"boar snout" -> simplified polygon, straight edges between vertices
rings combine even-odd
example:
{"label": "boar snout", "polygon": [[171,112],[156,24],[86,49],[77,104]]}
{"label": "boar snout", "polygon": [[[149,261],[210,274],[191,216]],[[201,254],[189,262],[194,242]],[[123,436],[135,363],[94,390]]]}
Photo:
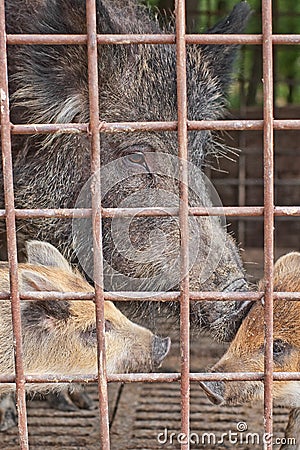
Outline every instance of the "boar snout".
{"label": "boar snout", "polygon": [[152,352],[153,362],[156,367],[159,367],[163,360],[169,352],[171,344],[171,341],[169,337],[163,338],[157,337],[159,336],[155,336],[153,337],[152,346]]}
{"label": "boar snout", "polygon": [[212,382],[199,382],[200,387],[204,390],[208,398],[213,404],[220,405],[224,403],[225,384],[221,381],[216,382],[216,381]]}

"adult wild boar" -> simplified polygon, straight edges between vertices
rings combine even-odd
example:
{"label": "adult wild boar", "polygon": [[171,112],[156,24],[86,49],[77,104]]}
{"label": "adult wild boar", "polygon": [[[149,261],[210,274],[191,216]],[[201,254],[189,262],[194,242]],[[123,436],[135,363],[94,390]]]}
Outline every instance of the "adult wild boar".
{"label": "adult wild boar", "polygon": [[[68,375],[97,373],[97,347],[95,305],[93,301],[68,301],[48,300],[46,301],[23,301],[21,307],[23,352],[24,370],[27,375],[33,374],[48,375],[46,374]],[[131,322],[110,302],[105,302],[104,310],[107,369],[108,373],[140,372],[150,371],[159,366],[169,351],[170,339],[156,336],[146,329]],[[93,289],[78,272],[74,271],[58,250],[48,243],[36,241],[27,242],[28,262],[19,265],[20,291],[92,292]],[[0,375],[14,375],[14,358],[11,307],[9,302],[0,302]],[[14,388],[14,384],[0,384],[0,429],[4,430],[14,424],[13,416],[15,409],[9,396],[2,396]],[[67,385],[61,384],[29,384],[25,385],[28,392],[39,392],[63,389]],[[9,280],[8,265],[4,262],[0,266],[0,291],[9,291]]]}
{"label": "adult wild boar", "polygon": [[[16,123],[64,123],[89,122],[87,55],[86,45],[31,45],[10,47],[9,56],[12,120]],[[126,121],[171,121],[177,119],[176,68],[176,53],[174,45],[100,45],[99,50],[99,89],[100,120],[109,122]],[[14,138],[14,161],[15,199],[17,208],[72,208],[90,175],[90,142],[86,134],[58,134]],[[131,206],[178,206],[178,181],[172,174],[171,167],[162,172],[156,169],[166,156],[175,159],[178,151],[177,132],[136,132],[132,133],[101,133],[101,163],[104,168],[113,166],[114,176],[122,165],[123,174],[102,198],[104,207]],[[132,258],[128,249],[120,249],[123,233],[122,226],[113,228],[113,219],[103,220],[103,235],[104,257],[109,269],[105,276],[105,289],[133,290],[133,281],[141,280],[140,289],[153,290],[178,289],[179,278],[171,279],[176,271],[180,244],[180,231],[176,217],[146,218],[134,217],[128,227],[129,243],[134,249]],[[190,219],[190,234],[197,234],[197,253],[192,257],[191,272],[191,290],[203,290],[234,291],[248,289],[237,246],[219,219],[204,218]],[[188,103],[188,118],[192,120],[217,119],[223,116],[225,102],[225,95],[237,49],[236,45],[187,45]],[[85,0],[7,0],[7,31],[11,33],[86,34]],[[172,27],[163,30],[149,11],[134,0],[97,0],[97,25],[99,34],[134,33],[163,33],[172,31]],[[231,339],[247,309],[239,302],[198,302],[191,305],[192,317],[195,327],[209,329],[212,335],[222,340]],[[33,220],[20,223],[19,242],[33,237],[60,245],[69,257],[74,256],[71,220]],[[221,155],[226,151],[211,131],[189,132],[188,147],[190,163],[200,171],[209,155]],[[230,15],[211,28],[208,33],[238,33],[243,30],[249,16],[249,5],[244,0],[234,7]],[[212,201],[203,176],[193,175],[192,180],[195,186],[190,194],[190,206],[212,205]],[[75,251],[81,255],[80,262],[84,269],[92,272],[91,233],[84,233],[77,238]],[[113,177],[108,171],[108,178],[102,180],[104,188]],[[172,305],[168,311],[178,314],[178,305]],[[172,198],[172,202],[167,204],[167,198]],[[156,193],[168,193],[162,197]]]}
{"label": "adult wild boar", "polygon": [[[245,372],[264,372],[264,314],[262,302],[257,302],[252,307],[239,329],[227,352],[213,368],[213,372],[239,372],[241,368]],[[274,300],[274,337],[273,347],[274,371],[300,372],[300,333],[299,329],[300,301]],[[263,399],[263,382],[254,381],[226,382],[206,382],[201,384],[211,401],[217,404],[225,403],[229,404],[242,403],[255,399]],[[300,427],[299,411],[300,405],[300,387],[298,381],[274,381],[273,396],[275,403],[293,408],[286,433],[287,438],[297,438],[298,445],[284,445],[282,449],[291,450],[299,449]],[[300,292],[300,253],[294,252],[281,257],[276,263],[274,269],[274,290],[286,292]],[[259,284],[259,289],[263,290],[263,281]]]}

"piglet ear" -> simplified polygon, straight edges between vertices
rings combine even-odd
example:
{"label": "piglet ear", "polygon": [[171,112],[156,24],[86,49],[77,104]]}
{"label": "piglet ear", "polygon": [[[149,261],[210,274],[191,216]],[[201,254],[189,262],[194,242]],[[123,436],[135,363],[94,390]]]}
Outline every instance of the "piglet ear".
{"label": "piglet ear", "polygon": [[69,272],[73,272],[68,262],[63,256],[55,247],[48,243],[40,241],[28,241],[26,244],[28,264],[38,265],[50,267],[56,267],[64,270]]}
{"label": "piglet ear", "polygon": [[28,270],[23,270],[21,273],[21,291],[45,291],[52,292],[59,291],[58,285],[53,282],[46,277],[37,272]]}
{"label": "piglet ear", "polygon": [[274,276],[281,277],[281,276],[290,274],[295,273],[295,278],[297,272],[299,275],[300,267],[300,253],[298,252],[291,252],[279,258],[276,262],[274,268]]}
{"label": "piglet ear", "polygon": [[[223,91],[224,93],[230,81],[230,76],[237,51],[239,45],[202,45],[201,49],[206,58],[209,63],[211,72],[216,79],[218,79],[221,85]],[[246,1],[242,1],[236,5],[228,16],[220,21],[213,27],[205,32],[209,34],[237,34],[242,33],[247,24],[249,18],[251,14],[250,7]]]}
{"label": "piglet ear", "polygon": [[[33,327],[42,329],[48,332],[54,331],[59,321],[67,321],[71,314],[70,311],[70,304],[68,301],[50,300],[44,301],[34,301],[22,302],[22,322],[23,326]],[[39,273],[28,270],[21,271],[21,291],[58,291],[58,287],[55,283]]]}
{"label": "piglet ear", "polygon": [[[276,262],[274,266],[274,291],[287,291],[294,292],[299,290],[300,268],[300,252],[292,252],[280,257]],[[265,286],[265,281],[263,278],[258,285],[259,290],[263,291]]]}

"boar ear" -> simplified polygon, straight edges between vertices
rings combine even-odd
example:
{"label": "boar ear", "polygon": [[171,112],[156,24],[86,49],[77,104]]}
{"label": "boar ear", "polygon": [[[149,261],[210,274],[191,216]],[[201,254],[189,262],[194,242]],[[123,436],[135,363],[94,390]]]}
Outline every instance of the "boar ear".
{"label": "boar ear", "polygon": [[27,259],[29,264],[51,267],[56,267],[64,270],[72,273],[72,270],[66,259],[62,255],[55,247],[48,243],[40,241],[29,241],[26,243],[27,255]]}
{"label": "boar ear", "polygon": [[[210,63],[210,69],[213,75],[218,79],[221,84],[222,90],[225,91],[230,81],[230,76],[237,51],[239,45],[203,45],[201,48],[207,59]],[[207,31],[208,34],[235,34],[242,33],[246,25],[251,14],[250,7],[246,1],[242,1],[235,6],[229,15]]]}
{"label": "boar ear", "polygon": [[29,270],[23,270],[21,273],[21,291],[44,291],[51,292],[60,291],[58,288],[58,284],[53,281],[49,280],[48,278],[37,272]]}

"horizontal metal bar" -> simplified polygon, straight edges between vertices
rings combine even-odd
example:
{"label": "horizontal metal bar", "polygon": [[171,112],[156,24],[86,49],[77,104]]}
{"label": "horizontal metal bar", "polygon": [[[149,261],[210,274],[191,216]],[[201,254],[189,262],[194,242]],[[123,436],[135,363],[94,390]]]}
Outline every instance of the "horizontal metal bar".
{"label": "horizontal metal bar", "polygon": [[[177,131],[177,121],[162,121],[158,122],[152,121],[147,122],[123,122],[113,123],[101,122],[99,131],[104,133],[137,132],[146,132]],[[78,123],[71,123],[67,124],[12,124],[11,127],[12,134],[19,134],[23,135],[32,134],[66,134],[89,133],[89,129],[88,124]],[[217,120],[187,121],[188,131],[213,130],[230,130],[234,131],[243,130],[249,131],[254,130],[263,130],[263,120],[255,119],[249,120]],[[274,121],[274,129],[279,130],[295,130],[300,129],[300,119],[278,119]]]}
{"label": "horizontal metal bar", "polygon": [[[265,209],[261,206],[228,206],[226,207],[189,207],[189,216],[217,216],[224,215],[230,217],[262,217]],[[87,208],[70,208],[68,209],[15,209],[16,219],[22,219],[59,218],[63,219],[78,218],[84,218],[91,217],[91,209]],[[106,218],[123,217],[159,217],[178,216],[178,208],[163,207],[159,208],[155,207],[149,207],[147,208],[102,208],[102,217]],[[300,206],[276,206],[274,209],[274,215],[277,217],[296,217],[300,216]],[[0,209],[0,220],[6,219],[6,213],[4,209]]]}
{"label": "horizontal metal bar", "polygon": [[[263,120],[252,119],[250,120],[222,120],[192,121],[188,121],[188,128],[190,131],[195,130],[231,130],[235,131],[242,130],[248,131],[253,130],[263,130],[263,126],[264,124]],[[274,124],[273,128],[276,130],[289,130],[287,129],[295,130],[300,129],[300,119],[274,119],[273,124]]]}
{"label": "horizontal metal bar", "polygon": [[[53,35],[27,34],[9,34],[7,37],[7,44],[12,45],[64,45],[86,45],[87,41],[86,35],[61,35],[57,34]],[[227,44],[225,45],[235,44],[262,45],[262,34],[191,34],[186,36],[186,44]],[[175,35],[171,34],[135,34],[105,35],[97,34],[97,44],[117,44],[121,45],[140,44],[175,44]],[[300,34],[272,34],[272,44],[289,45],[300,44]]]}
{"label": "horizontal metal bar", "polygon": [[[262,34],[226,34],[222,35],[210,34],[191,34],[186,36],[186,44],[221,44],[260,45],[262,44]],[[300,44],[300,34],[273,34],[271,39],[273,44],[278,45],[291,45]]]}
{"label": "horizontal metal bar", "polygon": [[[104,292],[104,298],[108,301],[122,301],[120,302],[133,301],[174,302],[179,301],[180,293],[176,291],[169,292],[117,291],[115,292]],[[196,291],[190,291],[189,298],[190,302],[197,301],[247,301],[258,301],[263,298],[265,292],[230,292]],[[88,301],[94,300],[95,296],[93,292],[40,292],[24,292],[20,294],[20,299],[24,301],[72,300],[77,301],[81,300]],[[300,300],[300,292],[274,292],[274,300],[296,301]],[[0,292],[0,301],[5,301],[10,300],[10,292]]]}
{"label": "horizontal metal bar", "polygon": [[[189,373],[189,380],[195,382],[204,381],[264,381],[264,372],[226,372],[224,373]],[[180,381],[181,377],[180,373],[130,373],[126,374],[112,374],[107,377],[107,382],[121,382],[125,383],[138,382],[150,382],[154,383],[159,382],[176,382]],[[25,382],[29,384],[32,383],[88,383],[97,382],[98,379],[96,374],[76,375],[41,375],[35,374],[33,375],[25,375]],[[274,381],[300,381],[300,372],[273,372]],[[16,378],[12,375],[0,375],[0,383],[6,383],[13,384]]]}
{"label": "horizontal metal bar", "polygon": [[[210,207],[206,208],[202,207],[189,207],[189,216],[217,216],[224,215],[230,217],[238,216],[251,217],[259,217],[264,215],[264,208],[259,206],[244,206],[233,207],[229,206],[227,207]],[[163,208],[103,208],[102,217],[124,217],[128,216],[147,217],[149,216],[154,217],[161,217],[178,215],[178,208]],[[274,208],[274,216],[294,216],[296,217],[300,215],[300,206],[278,206]]]}
{"label": "horizontal metal bar", "polygon": [[[263,180],[260,178],[249,178],[242,180],[237,179],[239,178],[224,178],[220,179],[214,179],[213,182],[215,186],[259,186],[263,186]],[[275,178],[274,181],[276,186],[299,186],[300,184],[300,178],[287,178],[281,179]]]}
{"label": "horizontal metal bar", "polygon": [[[88,124],[71,123],[69,124],[12,124],[11,129],[13,134],[19,134],[23,135],[32,134],[68,134],[89,133]],[[107,123],[101,123],[100,132],[110,133],[127,132],[146,132],[173,131],[177,131],[177,121],[152,122],[129,122]],[[263,120],[254,119],[249,120],[217,120],[188,121],[188,131],[207,130],[263,130]],[[282,119],[274,121],[274,128],[282,130],[285,129],[300,129],[300,120],[294,119]]]}
{"label": "horizontal metal bar", "polygon": [[[81,208],[83,209],[79,209],[73,208],[75,209],[15,209],[17,219],[28,219],[51,218],[59,218],[63,219],[78,218],[84,218],[91,217],[92,211],[91,209]],[[5,218],[5,210],[0,210],[0,219]]]}
{"label": "horizontal metal bar", "polygon": [[12,134],[18,134],[22,135],[33,134],[33,135],[38,134],[72,134],[85,133],[89,133],[89,125],[84,123],[67,123],[65,124],[15,124],[17,125],[11,124],[11,130]]}
{"label": "horizontal metal bar", "polygon": [[[88,124],[72,123],[67,124],[16,124],[12,124],[11,130],[13,134],[58,134],[67,133],[71,134],[84,133],[89,133],[89,128]],[[145,131],[177,131],[177,121],[166,121],[164,122],[125,122],[111,123],[101,122],[99,130],[101,132],[111,133]]]}

